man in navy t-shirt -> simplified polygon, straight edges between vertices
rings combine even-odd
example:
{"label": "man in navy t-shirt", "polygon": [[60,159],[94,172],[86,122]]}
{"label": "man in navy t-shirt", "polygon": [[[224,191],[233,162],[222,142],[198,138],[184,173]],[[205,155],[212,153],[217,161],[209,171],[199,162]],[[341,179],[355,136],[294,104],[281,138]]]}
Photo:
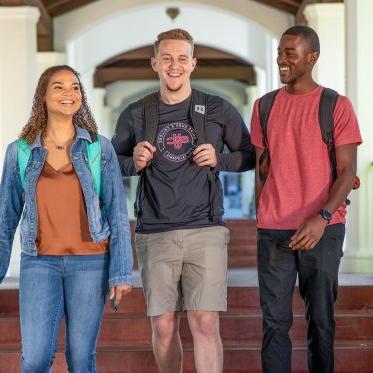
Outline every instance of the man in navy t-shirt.
{"label": "man in navy t-shirt", "polygon": [[[193,39],[185,30],[175,29],[160,34],[154,45],[155,56],[151,60],[152,67],[159,74],[160,90],[157,95],[158,109],[158,124],[153,144],[144,140],[144,111],[143,100],[131,104],[122,112],[112,141],[124,175],[141,175],[138,196],[138,208],[136,235],[136,249],[148,311],[152,321],[154,353],[161,372],[182,372],[182,351],[179,333],[180,311],[186,310],[193,337],[197,372],[222,373],[223,354],[219,328],[218,311],[225,311],[227,304],[227,246],[230,234],[223,221],[223,196],[218,171],[245,171],[255,166],[255,150],[250,141],[248,130],[236,109],[225,100],[217,96],[207,95],[206,105],[192,105],[192,91],[189,78],[196,65],[196,60],[193,56]],[[191,119],[191,109],[205,116],[205,142],[201,141]],[[229,151],[223,154],[225,145]]]}

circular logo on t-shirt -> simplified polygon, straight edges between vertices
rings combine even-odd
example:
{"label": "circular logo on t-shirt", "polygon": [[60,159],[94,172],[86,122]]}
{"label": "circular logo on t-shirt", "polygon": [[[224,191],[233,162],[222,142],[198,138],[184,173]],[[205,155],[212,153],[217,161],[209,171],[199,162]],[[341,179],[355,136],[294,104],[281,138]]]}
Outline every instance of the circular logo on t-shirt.
{"label": "circular logo on t-shirt", "polygon": [[189,158],[196,146],[197,142],[197,135],[193,127],[188,124],[176,122],[165,125],[165,126],[159,133],[157,137],[157,142],[158,148],[163,157],[173,162],[182,162]]}

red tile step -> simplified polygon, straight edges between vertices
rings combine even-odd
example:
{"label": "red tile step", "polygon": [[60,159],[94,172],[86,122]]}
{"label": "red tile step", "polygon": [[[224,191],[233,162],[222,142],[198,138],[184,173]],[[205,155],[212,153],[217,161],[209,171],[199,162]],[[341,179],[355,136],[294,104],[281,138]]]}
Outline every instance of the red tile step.
{"label": "red tile step", "polygon": [[[145,307],[141,288],[133,291],[131,299],[118,313],[114,313],[107,307],[100,337],[97,358],[100,373],[148,373],[157,372],[150,341],[150,325],[145,315]],[[368,286],[340,287],[339,297],[336,309],[337,313],[336,372],[360,373],[373,371],[373,288]],[[222,315],[221,327],[225,348],[225,373],[260,372],[260,354],[261,320],[259,306],[258,288],[252,287],[229,287],[228,292],[229,311]],[[19,373],[19,335],[17,290],[1,290],[0,295],[0,373]],[[295,318],[292,333],[294,342],[293,355],[293,373],[306,372],[305,325],[302,301],[297,293],[294,299]],[[182,319],[181,335],[185,343],[185,372],[194,372],[190,333],[185,318]],[[53,373],[67,372],[63,355],[60,351],[56,359]],[[58,349],[62,352],[62,338]]]}
{"label": "red tile step", "polygon": [[[351,312],[366,312],[373,313],[373,286],[342,286],[339,288],[338,299],[336,305],[336,312],[345,314]],[[259,291],[258,287],[228,287],[228,314],[238,315],[241,311],[243,314],[260,312],[259,301]],[[142,288],[134,288],[132,292],[125,301],[123,305],[116,314],[145,314],[146,310]],[[0,317],[18,315],[18,289],[5,289],[0,291]],[[294,295],[293,306],[294,313],[299,314],[303,314],[304,308],[303,302],[296,287]],[[114,314],[108,303],[104,314]]]}
{"label": "red tile step", "polygon": [[[151,345],[151,331],[149,319],[144,316],[126,317],[121,316],[115,317],[107,315],[102,322],[99,341],[99,346],[106,346],[113,347],[118,346],[125,347]],[[260,341],[262,336],[262,317],[257,313],[256,315],[226,316],[222,316],[220,320],[220,328],[223,341],[229,343],[244,343],[248,344]],[[373,314],[367,314],[352,313],[347,315],[337,315],[336,320],[336,340],[353,341],[357,338],[365,343],[373,342]],[[3,318],[0,319],[0,345],[19,345],[20,341],[19,322],[17,317]],[[304,343],[306,339],[306,324],[303,315],[295,315],[293,325],[291,331],[292,340],[297,343]],[[185,316],[181,321],[181,332],[182,340],[188,343],[193,342]],[[59,343],[62,344],[64,339],[62,329],[59,338]]]}
{"label": "red tile step", "polygon": [[[98,372],[102,373],[154,373],[158,372],[155,361],[150,347],[139,347],[135,348],[98,348],[97,355]],[[341,342],[336,344],[335,353],[335,373],[372,373],[373,369],[373,344],[362,346],[358,341],[354,344]],[[224,373],[257,373],[261,372],[260,361],[260,348],[259,344],[237,344],[233,346],[226,345],[224,349]],[[0,349],[0,373],[20,373],[19,364],[20,353],[17,350],[9,348],[8,350]],[[293,373],[307,373],[306,360],[306,350],[304,345],[293,345]],[[195,371],[191,346],[184,346],[184,373],[194,373]],[[60,373],[67,372],[66,364],[62,351],[56,353],[56,359],[53,365],[52,373]]]}

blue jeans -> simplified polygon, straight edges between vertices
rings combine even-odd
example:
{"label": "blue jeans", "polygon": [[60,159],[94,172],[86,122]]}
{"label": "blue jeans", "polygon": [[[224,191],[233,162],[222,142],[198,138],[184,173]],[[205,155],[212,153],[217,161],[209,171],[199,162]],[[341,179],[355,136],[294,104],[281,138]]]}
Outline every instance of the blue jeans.
{"label": "blue jeans", "polygon": [[109,258],[108,254],[82,256],[78,255],[64,256],[30,256],[22,253],[21,258],[20,285],[20,316],[22,343],[22,356],[21,361],[23,373],[49,373],[55,356],[58,333],[62,317],[65,316],[66,332],[66,347],[65,354],[70,373],[83,373],[96,372],[96,344],[108,289],[108,274]]}

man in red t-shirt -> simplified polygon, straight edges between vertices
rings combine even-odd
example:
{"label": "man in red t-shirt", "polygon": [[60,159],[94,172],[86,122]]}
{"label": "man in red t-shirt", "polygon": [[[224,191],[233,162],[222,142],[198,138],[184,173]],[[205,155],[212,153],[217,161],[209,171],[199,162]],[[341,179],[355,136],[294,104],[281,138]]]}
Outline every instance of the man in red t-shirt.
{"label": "man in red t-shirt", "polygon": [[267,127],[268,149],[271,164],[264,184],[259,177],[259,159],[264,150],[258,110],[258,101],[255,102],[251,124],[252,143],[256,146],[257,163],[256,170],[256,190],[258,233],[258,272],[261,304],[264,322],[264,333],[262,347],[262,364],[264,373],[291,373],[291,341],[288,333],[292,323],[292,299],[297,273],[299,277],[299,288],[306,305],[306,318],[308,322],[308,365],[311,373],[334,372],[334,358],[333,353],[335,326],[334,319],[334,305],[337,295],[339,267],[345,231],[345,200],[353,186],[356,169],[357,146],[362,142],[356,117],[350,101],[344,96],[338,97],[334,111],[334,138],[337,168],[337,178],[333,181],[327,144],[322,139],[318,116],[320,97],[323,88],[312,79],[312,71],[320,52],[319,40],[315,30],[305,26],[294,26],[283,33],[279,44],[277,61],[281,80],[285,85],[276,96],[269,118]]}

